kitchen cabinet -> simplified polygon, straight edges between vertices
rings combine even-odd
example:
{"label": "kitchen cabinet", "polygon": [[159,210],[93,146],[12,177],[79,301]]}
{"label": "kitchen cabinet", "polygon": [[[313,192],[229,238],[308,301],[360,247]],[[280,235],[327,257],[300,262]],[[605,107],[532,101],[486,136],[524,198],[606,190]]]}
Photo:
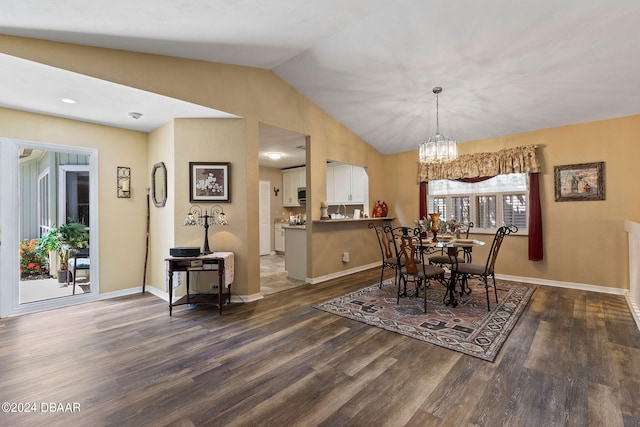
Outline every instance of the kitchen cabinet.
{"label": "kitchen cabinet", "polygon": [[283,207],[294,207],[301,206],[298,202],[298,195],[297,191],[299,187],[306,187],[306,167],[295,168],[282,170],[283,184]]}
{"label": "kitchen cabinet", "polygon": [[274,250],[277,252],[285,252],[285,228],[284,230],[285,223],[274,223],[274,231],[275,235],[274,242]]}
{"label": "kitchen cabinet", "polygon": [[327,164],[327,202],[331,205],[341,204],[350,205],[368,204],[368,175],[363,167],[346,164],[337,163]]}
{"label": "kitchen cabinet", "polygon": [[284,254],[285,262],[285,269],[287,272],[287,277],[300,280],[306,281],[307,277],[307,268],[306,229],[302,226],[285,226],[285,244],[288,249]]}

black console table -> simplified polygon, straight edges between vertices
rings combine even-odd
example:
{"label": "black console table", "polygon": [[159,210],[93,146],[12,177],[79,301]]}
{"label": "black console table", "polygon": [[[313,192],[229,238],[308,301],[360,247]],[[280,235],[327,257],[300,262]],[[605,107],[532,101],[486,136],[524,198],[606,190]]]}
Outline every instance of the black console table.
{"label": "black console table", "polygon": [[[225,279],[230,273],[233,278],[233,253],[229,252],[215,252],[211,254],[194,257],[170,257],[165,259],[168,263],[169,308],[170,317],[172,314],[172,307],[187,304],[204,304],[217,305],[221,315],[223,306],[230,303],[231,295],[231,281],[227,282]],[[216,271],[217,269],[219,281],[218,294],[212,294],[190,293],[189,276],[189,272],[195,271],[199,272],[204,271]],[[186,294],[174,302],[173,299],[173,273],[179,271],[186,271]],[[226,286],[226,293],[222,292]]]}

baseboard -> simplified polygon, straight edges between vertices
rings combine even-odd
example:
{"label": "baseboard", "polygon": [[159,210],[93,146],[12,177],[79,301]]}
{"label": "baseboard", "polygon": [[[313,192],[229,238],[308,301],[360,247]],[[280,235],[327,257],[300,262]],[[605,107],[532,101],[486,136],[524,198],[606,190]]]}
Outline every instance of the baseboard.
{"label": "baseboard", "polygon": [[634,319],[639,330],[640,330],[640,309],[639,302],[635,300],[629,291],[626,291],[625,294],[631,313]]}
{"label": "baseboard", "polygon": [[[138,287],[130,288],[122,290],[104,293],[99,294],[99,299],[101,300],[114,298],[118,297],[131,295],[139,293],[143,292],[142,291],[142,287],[140,286]],[[148,287],[147,290],[149,289]]]}
{"label": "baseboard", "polygon": [[512,281],[517,281],[525,283],[548,286],[580,290],[619,295],[624,295],[626,291],[625,289],[606,287],[586,284],[571,282],[563,282],[536,278],[495,274],[497,278]]}
{"label": "baseboard", "polygon": [[168,293],[160,290],[152,286],[146,286],[144,291],[152,294],[168,302],[169,298]]}
{"label": "baseboard", "polygon": [[379,269],[381,265],[380,262],[375,262],[370,264],[360,266],[334,273],[326,275],[313,278],[307,278],[306,282],[310,284],[315,284],[345,276],[363,271],[378,267]]}
{"label": "baseboard", "polygon": [[[105,299],[134,294],[143,292],[141,287],[139,287],[113,292],[106,293],[100,295],[100,299]],[[261,299],[264,297],[259,293],[246,296],[244,295],[236,295],[232,294],[231,299],[231,303],[244,303],[256,301]],[[160,290],[152,286],[146,286],[145,291],[167,302],[169,301],[169,297],[168,293]]]}

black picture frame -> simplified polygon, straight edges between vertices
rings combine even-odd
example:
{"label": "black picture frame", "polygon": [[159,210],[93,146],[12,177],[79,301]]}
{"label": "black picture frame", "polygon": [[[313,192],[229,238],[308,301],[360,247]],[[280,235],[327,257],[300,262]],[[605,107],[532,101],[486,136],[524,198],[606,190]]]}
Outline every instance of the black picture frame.
{"label": "black picture frame", "polygon": [[191,202],[231,202],[231,162],[189,162],[189,193]]}

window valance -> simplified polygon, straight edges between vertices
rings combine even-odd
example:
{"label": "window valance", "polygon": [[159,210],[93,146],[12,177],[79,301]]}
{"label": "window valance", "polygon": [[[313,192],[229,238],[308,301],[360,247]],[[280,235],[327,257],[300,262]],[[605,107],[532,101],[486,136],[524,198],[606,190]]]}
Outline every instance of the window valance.
{"label": "window valance", "polygon": [[540,165],[536,153],[536,145],[530,145],[504,149],[496,152],[465,154],[450,162],[442,163],[418,163],[418,182],[425,182],[442,179],[449,179],[472,178],[486,176],[494,176],[502,174],[519,173],[539,173]]}

